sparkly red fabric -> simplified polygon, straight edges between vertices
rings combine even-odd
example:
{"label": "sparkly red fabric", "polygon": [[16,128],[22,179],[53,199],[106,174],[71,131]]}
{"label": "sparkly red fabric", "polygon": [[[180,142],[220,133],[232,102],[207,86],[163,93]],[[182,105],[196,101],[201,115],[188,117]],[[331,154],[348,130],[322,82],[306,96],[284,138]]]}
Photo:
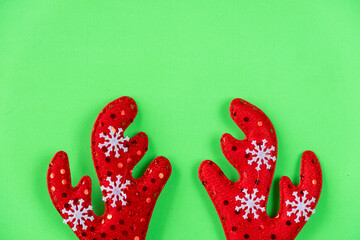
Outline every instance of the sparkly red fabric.
{"label": "sparkly red fabric", "polygon": [[236,183],[228,180],[219,167],[211,161],[204,161],[199,168],[199,176],[211,199],[216,208],[228,240],[239,240],[243,239],[262,240],[270,239],[283,240],[289,240],[295,238],[313,212],[320,195],[322,184],[322,175],[319,161],[313,152],[307,151],[302,154],[299,186],[294,186],[288,177],[282,177],[280,181],[280,209],[278,215],[273,218],[267,217],[266,206],[275,168],[277,151],[277,139],[273,125],[263,112],[255,106],[241,99],[233,99],[230,108],[230,114],[235,123],[245,132],[245,140],[237,140],[228,134],[224,134],[221,139],[221,146],[223,153],[227,159],[239,172],[240,178]]}
{"label": "sparkly red fabric", "polygon": [[141,132],[129,139],[122,134],[133,121],[137,113],[137,107],[134,100],[128,97],[122,97],[110,103],[101,111],[94,125],[91,140],[92,155],[96,171],[102,190],[105,207],[105,212],[103,216],[97,216],[93,213],[91,205],[91,180],[87,175],[82,178],[76,187],[72,187],[68,158],[66,152],[58,152],[51,161],[47,175],[48,189],[53,203],[64,220],[72,229],[79,239],[99,240],[103,239],[120,240],[141,240],[145,238],[149,222],[157,199],[171,173],[171,165],[165,157],[157,157],[149,166],[142,177],[135,179],[131,176],[134,167],[144,155],[148,146],[148,139],[145,133]]}

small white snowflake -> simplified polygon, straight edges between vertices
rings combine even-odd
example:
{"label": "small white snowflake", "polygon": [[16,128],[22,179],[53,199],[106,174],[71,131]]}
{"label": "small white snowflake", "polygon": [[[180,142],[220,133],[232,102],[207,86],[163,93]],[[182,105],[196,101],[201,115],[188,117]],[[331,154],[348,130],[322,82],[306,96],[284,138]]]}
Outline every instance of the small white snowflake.
{"label": "small white snowflake", "polygon": [[114,182],[115,181],[111,181],[111,177],[107,177],[107,179],[105,179],[109,182],[109,186],[107,187],[101,186],[101,190],[103,191],[106,190],[106,196],[105,196],[101,199],[104,201],[111,198],[112,202],[111,206],[114,207],[116,206],[116,202],[119,201],[121,201],[122,205],[126,205],[127,203],[124,199],[128,198],[127,197],[127,196],[124,192],[124,188],[125,190],[126,186],[130,185],[130,181],[128,180],[125,181],[125,183],[121,183],[121,179],[122,177],[121,175],[117,175],[116,178],[118,179]]}
{"label": "small white snowflake", "polygon": [[252,159],[247,161],[250,166],[253,162],[257,163],[257,167],[255,168],[258,172],[261,168],[259,167],[263,164],[265,164],[267,169],[271,169],[271,165],[267,162],[271,159],[274,163],[276,161],[276,157],[275,156],[271,156],[271,151],[275,151],[275,147],[273,146],[270,147],[272,148],[266,148],[266,146],[267,140],[265,139],[262,140],[262,144],[263,145],[259,146],[254,139],[254,141],[252,141],[252,145],[254,145],[254,150],[246,149],[246,154],[252,153],[250,154],[254,155]]}
{"label": "small white snowflake", "polygon": [[259,211],[263,212],[265,211],[265,207],[261,207],[260,205],[260,201],[264,201],[266,197],[262,196],[260,198],[256,197],[256,193],[259,191],[256,189],[253,190],[253,194],[250,195],[248,192],[248,189],[243,189],[243,193],[245,193],[245,197],[243,198],[241,198],[238,196],[235,197],[236,201],[240,201],[241,202],[241,206],[236,206],[235,209],[237,211],[241,210],[239,209],[245,210],[245,214],[243,216],[244,219],[248,219],[248,215],[250,212],[253,213],[255,219],[256,219],[260,216],[256,213],[257,210],[261,210]]}
{"label": "small white snowflake", "polygon": [[62,213],[64,214],[68,214],[68,216],[65,220],[65,217],[63,221],[64,224],[68,224],[70,221],[73,225],[72,230],[77,232],[77,225],[81,225],[83,230],[87,230],[87,226],[85,225],[85,221],[88,220],[93,221],[95,217],[91,216],[89,216],[93,213],[88,213],[88,211],[92,210],[92,206],[90,205],[86,208],[85,209],[82,205],[84,201],[83,199],[80,199],[77,205],[74,205],[74,201],[72,200],[71,200],[67,203],[69,204],[71,208],[70,210],[62,209]]}
{"label": "small white snowflake", "polygon": [[299,197],[297,192],[296,191],[291,194],[295,197],[295,201],[294,202],[290,202],[289,200],[286,201],[286,205],[290,205],[292,209],[292,210],[287,212],[287,216],[289,216],[289,217],[293,214],[294,214],[298,217],[294,220],[297,224],[299,221],[299,219],[302,215],[305,219],[305,221],[309,221],[307,220],[309,219],[311,214],[315,213],[315,209],[310,208],[311,203],[315,203],[316,198],[312,197],[309,201],[306,196],[307,196],[308,192],[306,191],[303,192],[303,197]]}
{"label": "small white snowflake", "polygon": [[120,156],[119,151],[121,148],[124,152],[128,152],[128,148],[123,145],[122,143],[126,142],[124,141],[129,141],[129,137],[125,137],[125,139],[122,135],[123,129],[119,127],[117,132],[116,133],[116,129],[111,126],[107,127],[110,131],[109,135],[104,135],[104,133],[100,133],[99,136],[100,138],[104,138],[105,142],[101,144],[100,142],[98,146],[99,148],[106,147],[107,147],[107,151],[104,156],[110,156],[111,151],[115,152],[115,157],[117,158]]}

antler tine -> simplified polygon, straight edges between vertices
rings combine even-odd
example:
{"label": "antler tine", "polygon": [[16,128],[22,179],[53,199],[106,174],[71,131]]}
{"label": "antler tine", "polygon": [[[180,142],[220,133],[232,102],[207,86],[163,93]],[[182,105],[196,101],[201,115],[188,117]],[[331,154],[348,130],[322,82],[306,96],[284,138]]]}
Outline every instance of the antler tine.
{"label": "antler tine", "polygon": [[91,179],[87,176],[82,177],[76,187],[72,187],[70,171],[68,157],[66,153],[62,151],[60,151],[55,154],[49,166],[47,175],[48,181],[48,188],[50,196],[55,207],[60,212],[65,208],[70,200],[80,196],[84,200],[85,204],[90,205],[91,203]]}
{"label": "antler tine", "polygon": [[[276,162],[277,148],[277,140],[274,128],[267,116],[259,109],[255,106],[241,99],[235,99],[231,102],[230,109],[230,114],[233,120],[245,134],[245,140],[237,140],[229,134],[224,134],[221,139],[221,147],[224,154],[228,161],[238,170],[240,177],[240,181],[244,181],[243,184],[248,185],[257,185],[258,189],[262,188],[266,190],[270,188]],[[268,155],[270,158],[265,165],[265,161],[254,161],[250,163],[254,167],[249,167],[249,162],[257,156],[253,153],[257,152],[256,148],[265,148],[269,152]],[[269,192],[265,193],[267,197]],[[261,182],[263,184],[257,184]],[[260,174],[258,173],[262,170]]]}

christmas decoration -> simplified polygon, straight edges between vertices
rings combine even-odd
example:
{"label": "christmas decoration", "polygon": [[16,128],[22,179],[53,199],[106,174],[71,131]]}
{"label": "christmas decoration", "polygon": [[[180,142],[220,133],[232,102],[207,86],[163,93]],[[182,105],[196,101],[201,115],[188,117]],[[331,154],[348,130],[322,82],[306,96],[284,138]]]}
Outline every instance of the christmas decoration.
{"label": "christmas decoration", "polygon": [[137,107],[134,100],[128,97],[121,97],[107,105],[98,116],[93,129],[91,143],[92,155],[96,171],[101,187],[105,204],[105,212],[103,216],[97,216],[93,213],[91,203],[91,179],[87,176],[83,176],[77,186],[72,187],[68,158],[65,152],[57,152],[50,164],[47,177],[48,187],[52,202],[62,217],[64,223],[69,225],[79,239],[140,240],[145,238],[151,215],[157,199],[171,173],[171,165],[165,157],[157,157],[149,166],[142,177],[135,179],[131,176],[134,167],[142,158],[147,151],[148,139],[145,133],[141,132],[131,138],[123,136],[124,131],[133,121],[137,113]]}
{"label": "christmas decoration", "polygon": [[320,165],[316,156],[313,152],[307,151],[302,154],[299,186],[294,186],[288,177],[282,177],[280,181],[280,209],[278,215],[273,218],[269,218],[265,210],[275,168],[277,151],[277,138],[272,124],[263,112],[253,105],[241,99],[234,99],[230,106],[230,114],[235,123],[245,132],[245,140],[238,140],[228,134],[224,134],[221,139],[221,146],[223,153],[227,159],[239,172],[240,178],[236,183],[228,180],[219,167],[211,161],[204,161],[199,168],[199,176],[212,201],[216,208],[228,240],[238,240],[242,239],[263,240],[267,239],[288,240],[294,239],[312,214],[319,198],[322,185],[322,175]]}

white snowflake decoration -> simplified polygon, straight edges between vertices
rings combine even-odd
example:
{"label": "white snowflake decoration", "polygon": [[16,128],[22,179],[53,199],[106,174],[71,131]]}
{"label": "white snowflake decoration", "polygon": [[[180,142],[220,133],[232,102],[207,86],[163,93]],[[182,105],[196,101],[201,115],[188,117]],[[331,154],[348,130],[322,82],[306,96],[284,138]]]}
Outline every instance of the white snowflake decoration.
{"label": "white snowflake decoration", "polygon": [[125,153],[129,149],[122,144],[126,141],[129,141],[129,137],[122,137],[123,128],[118,128],[118,130],[116,133],[116,129],[111,126],[107,127],[110,131],[109,135],[105,135],[102,133],[99,134],[100,138],[104,138],[105,142],[101,144],[100,142],[98,146],[99,148],[106,147],[107,147],[107,151],[104,156],[110,156],[111,151],[115,152],[115,156],[117,159],[120,155],[118,151],[122,149]]}
{"label": "white snowflake decoration", "polygon": [[92,206],[90,205],[86,208],[85,209],[82,205],[84,201],[83,199],[80,199],[77,205],[74,205],[74,201],[72,200],[71,200],[67,203],[71,206],[71,210],[62,209],[62,213],[64,214],[68,214],[68,217],[62,221],[64,224],[68,224],[69,222],[73,223],[72,231],[77,231],[77,227],[78,225],[82,226],[82,229],[85,230],[87,229],[87,225],[86,227],[85,222],[87,220],[93,221],[94,217],[88,215],[91,215],[91,211],[89,214],[88,211],[92,210]]}
{"label": "white snowflake decoration", "polygon": [[271,159],[274,163],[276,161],[276,157],[275,156],[271,156],[271,151],[275,151],[275,147],[273,146],[270,147],[272,148],[266,148],[266,146],[267,140],[265,139],[262,140],[262,144],[261,146],[257,145],[256,140],[252,141],[252,145],[254,145],[254,150],[246,149],[246,154],[252,153],[253,157],[250,161],[249,159],[247,164],[252,165],[253,161],[255,163],[257,163],[257,167],[255,168],[258,172],[261,168],[259,167],[263,164],[265,164],[267,169],[271,169],[271,165],[267,162]]}
{"label": "white snowflake decoration", "polygon": [[295,220],[296,223],[298,223],[301,216],[305,217],[305,221],[309,221],[307,220],[309,219],[311,214],[315,213],[315,209],[310,208],[311,203],[315,203],[316,198],[312,197],[309,201],[306,196],[307,196],[308,192],[306,191],[303,192],[303,197],[299,197],[297,192],[296,191],[291,194],[295,197],[295,201],[294,202],[290,202],[289,200],[286,201],[286,205],[290,205],[292,209],[292,210],[287,212],[287,216],[289,216],[289,217],[293,214],[294,214],[298,217]]}
{"label": "white snowflake decoration", "polygon": [[125,181],[125,183],[121,183],[121,179],[122,177],[121,175],[117,175],[116,178],[118,179],[114,182],[115,181],[111,181],[111,177],[107,177],[107,179],[105,179],[109,182],[109,186],[107,187],[101,186],[101,190],[103,191],[106,190],[106,196],[105,196],[101,199],[104,201],[111,198],[112,202],[111,206],[114,207],[116,206],[116,202],[119,201],[121,201],[122,205],[126,205],[127,203],[124,199],[128,198],[126,197],[128,196],[124,193],[124,189],[129,185],[130,185],[130,181],[128,180]]}
{"label": "white snowflake decoration", "polygon": [[248,192],[248,189],[243,189],[243,193],[245,193],[245,197],[243,198],[241,198],[238,196],[235,197],[236,201],[240,201],[241,202],[241,206],[236,206],[235,209],[237,211],[241,210],[239,209],[245,210],[245,214],[243,216],[244,219],[248,219],[248,215],[250,212],[253,213],[255,219],[256,219],[260,216],[256,213],[257,210],[261,210],[259,211],[263,212],[265,211],[265,207],[261,207],[260,205],[260,201],[264,201],[266,197],[262,196],[260,198],[256,197],[256,193],[259,191],[256,189],[253,190],[253,194],[250,195]]}

